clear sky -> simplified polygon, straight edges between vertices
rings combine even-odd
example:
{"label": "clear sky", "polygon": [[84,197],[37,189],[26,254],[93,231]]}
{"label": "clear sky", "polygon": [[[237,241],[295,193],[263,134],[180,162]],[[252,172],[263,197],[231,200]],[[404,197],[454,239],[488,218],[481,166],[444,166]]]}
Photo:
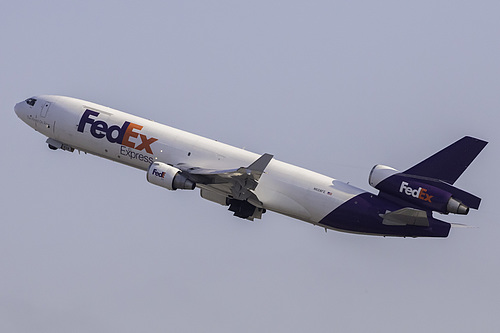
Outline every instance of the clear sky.
{"label": "clear sky", "polygon": [[[500,3],[494,1],[191,1],[5,1],[0,4],[0,104],[2,112],[0,259],[0,332],[272,332],[498,332],[499,322],[500,278],[498,200],[500,77]],[[367,180],[372,165],[381,163],[403,170],[467,134],[491,142],[456,184],[484,199],[480,209],[465,216],[446,216],[441,219],[476,227],[452,229],[448,239],[399,239],[346,234],[325,230],[269,211],[256,223],[235,218],[223,207],[200,198],[198,192],[171,192],[147,183],[144,172],[89,155],[48,150],[44,137],[20,121],[13,112],[14,103],[37,94],[67,95],[99,103],[259,153],[272,153],[279,159],[370,189]]]}

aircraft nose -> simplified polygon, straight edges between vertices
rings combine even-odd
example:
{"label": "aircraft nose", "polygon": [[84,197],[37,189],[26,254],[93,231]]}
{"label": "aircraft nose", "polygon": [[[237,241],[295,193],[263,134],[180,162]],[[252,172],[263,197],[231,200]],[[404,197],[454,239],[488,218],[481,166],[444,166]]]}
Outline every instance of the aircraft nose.
{"label": "aircraft nose", "polygon": [[23,117],[25,117],[31,114],[31,110],[35,105],[37,103],[37,99],[36,97],[32,97],[18,103],[14,106],[14,110],[17,116],[23,120]]}
{"label": "aircraft nose", "polygon": [[17,103],[14,107],[14,110],[16,114],[19,118],[21,118],[23,114],[22,115],[23,104],[24,102],[25,101]]}

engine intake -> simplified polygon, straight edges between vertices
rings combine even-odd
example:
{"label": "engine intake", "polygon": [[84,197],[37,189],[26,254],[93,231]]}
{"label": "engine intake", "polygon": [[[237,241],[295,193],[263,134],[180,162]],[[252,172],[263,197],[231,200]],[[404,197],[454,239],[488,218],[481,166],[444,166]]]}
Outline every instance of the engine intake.
{"label": "engine intake", "polygon": [[150,165],[147,174],[147,181],[155,185],[160,186],[166,188],[170,190],[185,189],[193,190],[196,186],[196,184],[183,175],[181,170],[167,164],[160,162],[155,162]]}

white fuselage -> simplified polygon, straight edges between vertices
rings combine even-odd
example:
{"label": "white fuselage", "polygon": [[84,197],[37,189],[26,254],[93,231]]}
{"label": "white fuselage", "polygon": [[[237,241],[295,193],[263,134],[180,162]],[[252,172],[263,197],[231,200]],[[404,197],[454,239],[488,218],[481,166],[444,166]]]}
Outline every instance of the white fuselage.
{"label": "white fuselage", "polygon": [[[93,103],[68,97],[46,95],[36,97],[37,103],[33,106],[23,103],[17,104],[15,110],[19,117],[26,123],[39,132],[52,139],[83,151],[146,171],[152,163],[157,161],[172,165],[181,163],[208,169],[222,170],[248,166],[258,159],[260,155],[126,113]],[[324,217],[345,202],[364,191],[318,173],[273,159],[266,168],[254,192],[262,203],[263,208],[315,224],[319,223]]]}

